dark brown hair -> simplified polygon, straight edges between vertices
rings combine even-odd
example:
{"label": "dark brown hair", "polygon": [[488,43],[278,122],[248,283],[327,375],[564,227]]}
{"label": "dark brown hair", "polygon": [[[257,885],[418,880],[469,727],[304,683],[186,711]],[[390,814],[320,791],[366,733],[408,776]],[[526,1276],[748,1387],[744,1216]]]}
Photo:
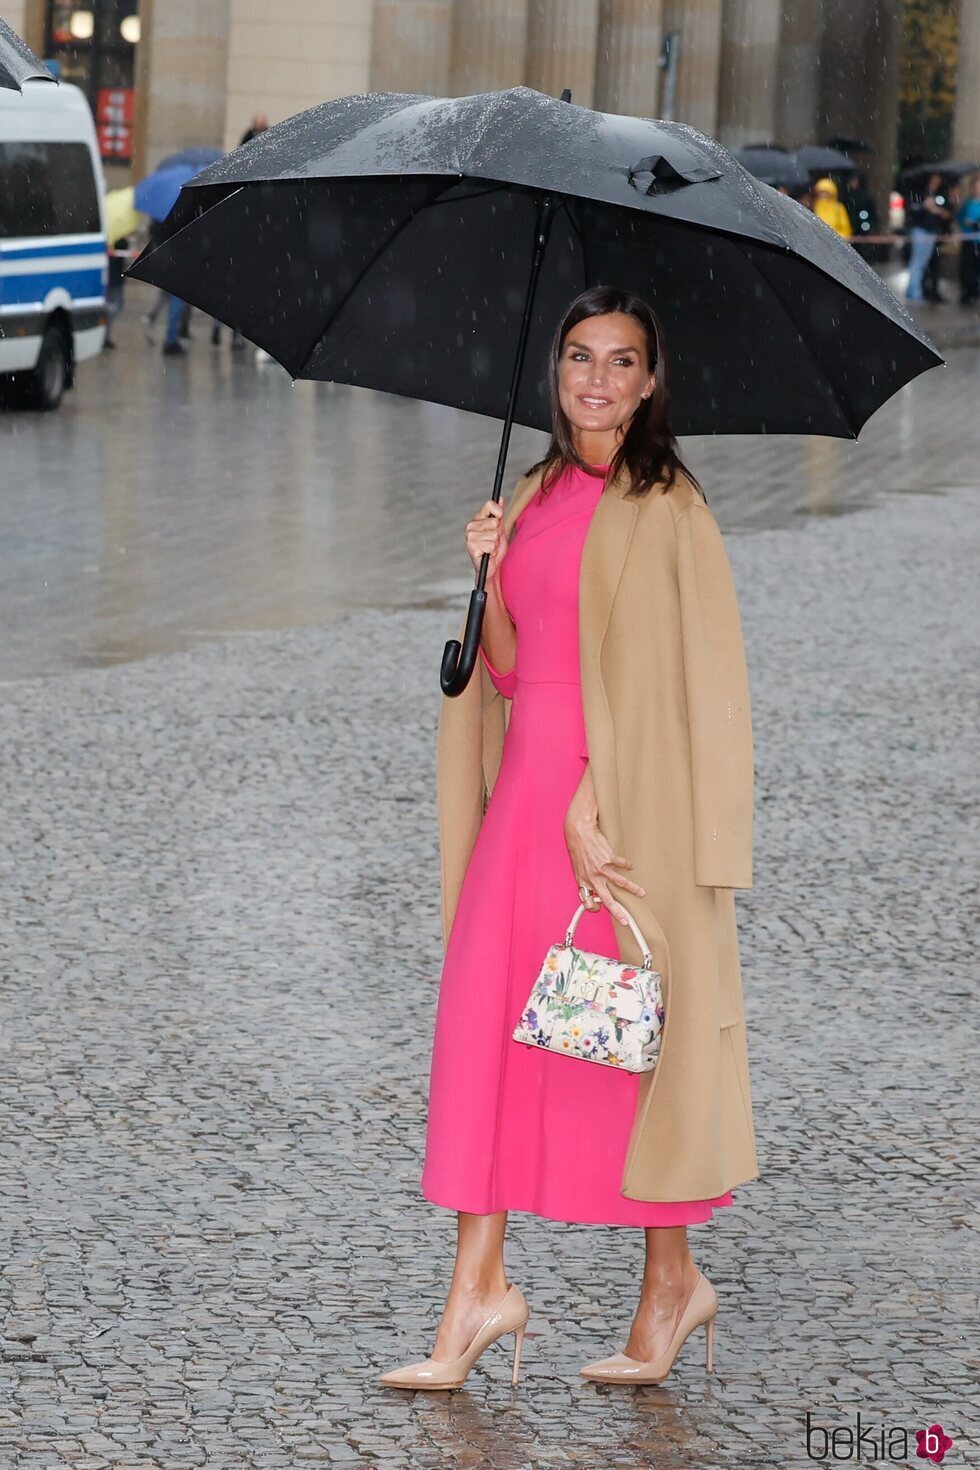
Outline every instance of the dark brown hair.
{"label": "dark brown hair", "polygon": [[624,466],[633,480],[628,495],[643,496],[663,480],[663,494],[671,489],[679,472],[685,473],[700,491],[700,484],[680,458],[670,424],[668,361],[661,324],[650,303],[635,293],[606,286],[595,286],[583,292],[572,301],[557,328],[550,351],[548,387],[552,419],[552,437],[547,453],[527,473],[546,467],[539,492],[546,493],[569,464],[590,470],[575,448],[572,426],[560,404],[558,384],[561,355],[568,332],[583,319],[616,312],[628,315],[640,325],[645,337],[650,372],[656,371],[656,383],[650,397],[641,401],[612,460],[608,477],[612,481]]}

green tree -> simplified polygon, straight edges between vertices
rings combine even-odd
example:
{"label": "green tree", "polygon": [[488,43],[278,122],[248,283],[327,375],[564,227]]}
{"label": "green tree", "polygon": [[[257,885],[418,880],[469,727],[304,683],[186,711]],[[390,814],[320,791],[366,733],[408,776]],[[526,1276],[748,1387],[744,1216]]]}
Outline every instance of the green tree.
{"label": "green tree", "polygon": [[898,152],[901,161],[911,158],[941,158],[949,154],[955,100],[958,45],[958,0],[904,0],[903,33],[900,72]]}

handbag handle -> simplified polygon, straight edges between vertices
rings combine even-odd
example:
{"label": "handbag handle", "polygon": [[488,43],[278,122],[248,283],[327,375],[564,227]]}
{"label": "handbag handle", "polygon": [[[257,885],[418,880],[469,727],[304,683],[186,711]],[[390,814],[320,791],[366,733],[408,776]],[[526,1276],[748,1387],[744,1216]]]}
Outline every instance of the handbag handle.
{"label": "handbag handle", "polygon": [[[631,930],[640,948],[643,959],[643,967],[652,970],[654,965],[651,951],[644,937],[628,909],[623,905]],[[580,904],[575,912],[565,936],[565,947],[571,947],[574,934],[581,916],[586,910],[584,904]]]}

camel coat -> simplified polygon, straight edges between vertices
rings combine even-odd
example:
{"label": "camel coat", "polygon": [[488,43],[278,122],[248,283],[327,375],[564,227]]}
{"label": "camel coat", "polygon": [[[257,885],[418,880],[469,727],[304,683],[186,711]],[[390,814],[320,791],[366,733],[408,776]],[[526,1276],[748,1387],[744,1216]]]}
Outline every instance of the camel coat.
{"label": "camel coat", "polygon": [[[633,914],[665,982],[666,1017],[657,1067],[640,1076],[637,1104],[622,1173],[621,1194],[632,1199],[658,1201],[707,1200],[758,1176],[733,890],[752,885],[753,752],[748,681],[739,611],[729,562],[714,515],[690,479],[681,473],[666,495],[658,485],[644,497],[628,497],[626,475],[604,487],[590,522],[582,553],[579,594],[580,667],[584,723],[601,829],[615,851],[634,861],[630,876],[646,890],[642,899],[612,885],[612,891]],[[447,944],[466,867],[497,775],[510,707],[480,660],[463,694],[442,699],[437,740],[437,796],[440,832],[443,939]],[[507,530],[541,484],[541,470],[519,479],[503,517]],[[642,956],[630,929],[615,922],[620,960],[636,965]],[[579,903],[569,863],[569,917]]]}

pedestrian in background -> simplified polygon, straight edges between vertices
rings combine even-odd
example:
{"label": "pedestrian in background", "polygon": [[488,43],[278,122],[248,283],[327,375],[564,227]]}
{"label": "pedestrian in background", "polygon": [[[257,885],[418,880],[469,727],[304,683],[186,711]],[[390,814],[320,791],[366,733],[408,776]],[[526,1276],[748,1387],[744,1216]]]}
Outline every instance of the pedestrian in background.
{"label": "pedestrian in background", "polygon": [[861,173],[856,170],[846,181],[842,202],[847,209],[853,232],[853,243],[863,258],[870,261],[877,257],[881,247],[873,244],[865,244],[865,237],[875,237],[878,233],[878,209],[874,197]]}
{"label": "pedestrian in background", "polygon": [[956,223],[963,237],[960,243],[960,304],[968,305],[980,299],[980,173],[974,173],[965,184],[965,197],[957,210]]}
{"label": "pedestrian in background", "polygon": [[813,212],[840,235],[845,238],[850,238],[853,233],[850,217],[844,205],[839,201],[837,184],[829,176],[818,179],[813,189]]}
{"label": "pedestrian in background", "polygon": [[906,299],[913,301],[941,300],[937,281],[927,293],[924,288],[926,274],[934,258],[939,237],[947,228],[951,212],[942,193],[943,179],[938,171],[930,175],[922,198],[912,202],[909,212],[910,257]]}
{"label": "pedestrian in background", "polygon": [[[553,438],[545,457],[519,480],[508,510],[488,499],[466,526],[466,549],[475,569],[489,553],[486,612],[474,686],[441,704],[437,766],[445,954],[435,1022],[422,1193],[457,1214],[457,1259],[432,1358],[383,1374],[384,1384],[413,1389],[458,1387],[483,1349],[508,1332],[515,1335],[514,1382],[529,1306],[505,1273],[504,1237],[510,1209],[568,1222],[644,1229],[647,1259],[626,1352],[584,1366],[582,1376],[605,1383],[659,1382],[694,1329],[706,1327],[709,1372],[717,1295],[692,1258],[686,1230],[733,1202],[731,1188],[757,1176],[733,890],[751,886],[752,748],[748,687],[737,600],[721,533],[700,488],[679,457],[669,420],[668,366],[662,325],[643,297],[603,285],[573,300],[551,342],[549,378]],[[655,1070],[639,1076],[602,1063],[612,1034],[604,1011],[587,1023],[581,1058],[520,1044],[511,1037],[550,946],[560,940],[577,908],[583,908],[575,943],[586,951],[618,957],[617,923],[659,924],[671,959],[665,1040]],[[607,721],[586,728],[581,668],[596,660],[602,644]],[[608,838],[629,805],[634,851],[616,852]],[[608,1241],[602,1241],[591,1285],[601,1293]],[[621,587],[611,614],[609,584]]]}
{"label": "pedestrian in background", "polygon": [[259,113],[252,116],[249,126],[242,135],[238,146],[242,146],[269,129],[268,117],[264,114]]}

